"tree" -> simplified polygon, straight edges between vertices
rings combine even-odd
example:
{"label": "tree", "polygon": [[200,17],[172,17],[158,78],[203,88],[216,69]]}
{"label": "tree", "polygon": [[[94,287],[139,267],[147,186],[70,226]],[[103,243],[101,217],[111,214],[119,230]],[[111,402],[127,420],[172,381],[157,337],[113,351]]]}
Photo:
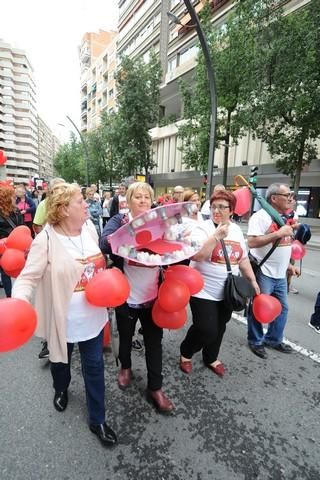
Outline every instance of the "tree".
{"label": "tree", "polygon": [[[248,126],[252,128],[254,134],[265,142],[271,155],[277,160],[276,164],[280,171],[292,177],[294,192],[298,192],[302,169],[318,156],[316,142],[320,135],[319,113],[320,109],[320,36],[319,32],[320,18],[320,1],[311,0],[310,4],[289,15],[284,15],[280,7],[281,2],[251,1],[238,3],[238,11],[244,11],[251,20],[251,37],[254,41],[255,53],[251,65],[253,78],[251,95],[247,107]],[[256,15],[256,21],[252,23],[253,11]]]}
{"label": "tree", "polygon": [[123,175],[131,175],[138,172],[144,171],[146,176],[155,165],[152,159],[151,145],[152,141],[148,130],[157,123],[159,116],[159,109],[161,70],[159,61],[154,53],[152,53],[149,62],[145,63],[142,58],[132,59],[126,56],[122,57],[120,69],[116,77],[118,97],[117,95],[118,110],[114,118],[114,124],[117,128],[114,129],[114,143],[113,156],[117,166]]}
{"label": "tree", "polygon": [[71,132],[70,139],[70,143],[68,143],[61,145],[55,157],[54,162],[54,168],[58,175],[65,179],[68,182],[76,182],[80,184],[84,184],[86,176],[85,173],[85,164],[83,156],[83,149],[81,143],[77,141],[75,135]]}
{"label": "tree", "polygon": [[119,129],[118,130],[117,114],[106,112],[102,114],[101,123],[96,129],[87,133],[86,138],[88,145],[90,161],[89,167],[90,177],[95,181],[109,182],[111,188],[113,179],[118,179],[120,176],[119,166],[114,155],[118,141]]}
{"label": "tree", "polygon": [[[224,151],[224,176],[223,183],[226,184],[230,141],[236,143],[246,124],[243,114],[246,112],[243,108],[249,85],[243,81],[243,73],[250,63],[252,54],[252,39],[247,36],[242,23],[236,14],[230,14],[225,24],[220,28],[212,28],[210,7],[207,3],[201,13],[201,22],[204,29],[211,54],[216,78],[217,92],[218,112],[216,138],[216,149],[223,145]],[[200,52],[195,70],[193,86],[191,88],[185,84],[181,83],[181,90],[184,103],[184,114],[185,122],[179,128],[178,135],[183,139],[182,150],[184,163],[189,167],[199,169],[205,172],[207,168],[210,137],[210,118],[211,110],[207,71],[206,66],[202,52]]]}

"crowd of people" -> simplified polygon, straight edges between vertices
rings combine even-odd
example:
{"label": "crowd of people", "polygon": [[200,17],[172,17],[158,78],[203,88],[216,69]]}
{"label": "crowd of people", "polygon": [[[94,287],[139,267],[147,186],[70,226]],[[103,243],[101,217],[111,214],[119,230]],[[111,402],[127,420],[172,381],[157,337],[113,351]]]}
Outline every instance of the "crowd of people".
{"label": "crowd of people", "polygon": [[[283,306],[280,315],[268,325],[267,333],[255,318],[250,303],[247,314],[248,324],[247,340],[252,353],[263,359],[267,358],[266,347],[288,355],[293,351],[283,340],[288,313],[288,276],[299,276],[299,270],[290,261],[291,246],[298,224],[294,214],[294,197],[288,185],[277,183],[270,185],[265,198],[287,223],[279,228],[268,213],[262,209],[253,214],[248,223],[248,247],[241,229],[233,219],[237,197],[222,185],[216,185],[210,199],[202,205],[197,192],[176,185],[171,198],[154,200],[154,192],[150,185],[140,182],[120,186],[114,196],[106,191],[101,198],[95,185],[82,189],[59,178],[51,182],[44,198],[38,198],[37,207],[23,185],[14,189],[8,186],[0,188],[0,238],[4,238],[18,225],[25,224],[31,229],[34,239],[24,268],[12,286],[10,277],[1,269],[1,276],[6,295],[34,302],[38,317],[36,335],[44,339],[43,357],[49,357],[54,390],[53,405],[58,412],[63,412],[68,406],[68,390],[71,380],[71,358],[75,342],[79,347],[87,403],[89,427],[105,447],[117,444],[117,436],[106,421],[103,346],[103,330],[108,320],[108,310],[87,304],[84,292],[85,285],[91,277],[106,267],[106,262],[122,271],[130,284],[130,294],[126,302],[116,308],[116,318],[119,334],[119,355],[120,367],[117,381],[120,389],[127,390],[133,380],[132,352],[137,321],[141,323],[147,375],[146,396],[160,413],[170,414],[176,407],[163,390],[162,354],[163,346],[163,330],[152,321],[152,310],[162,278],[160,266],[144,266],[132,260],[127,260],[113,253],[107,237],[139,215],[156,206],[171,202],[193,202],[196,206],[191,220],[196,224],[195,235],[202,235],[202,247],[191,259],[190,265],[201,273],[204,281],[203,289],[190,297],[191,323],[181,344],[178,365],[184,374],[191,375],[196,353],[201,352],[204,365],[214,374],[223,377],[227,370],[220,356],[224,333],[232,314],[231,308],[224,300],[224,285],[228,274],[227,262],[235,276],[240,273],[250,282],[255,294],[264,293],[275,296]],[[311,320],[314,331],[320,332],[320,295]],[[261,267],[254,273],[248,255],[248,248]]]}

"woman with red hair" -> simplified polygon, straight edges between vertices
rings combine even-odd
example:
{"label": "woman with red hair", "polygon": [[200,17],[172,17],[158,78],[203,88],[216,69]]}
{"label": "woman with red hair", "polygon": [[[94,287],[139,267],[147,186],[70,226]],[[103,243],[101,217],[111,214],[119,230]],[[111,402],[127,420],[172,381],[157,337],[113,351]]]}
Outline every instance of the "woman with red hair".
{"label": "woman with red hair", "polygon": [[[23,224],[23,220],[22,216],[16,206],[16,198],[14,188],[7,185],[0,185],[0,239],[6,238],[12,231],[16,226]],[[12,287],[11,277],[6,274],[0,266],[1,277],[4,289],[7,297],[11,297],[11,293]]]}
{"label": "woman with red hair", "polygon": [[232,310],[224,301],[224,287],[227,276],[227,267],[221,243],[223,238],[233,274],[237,275],[240,269],[242,275],[250,281],[256,293],[259,294],[259,287],[257,283],[248,258],[244,237],[240,227],[231,221],[231,217],[234,211],[236,203],[236,198],[232,192],[222,190],[212,194],[210,201],[211,218],[201,223],[208,236],[201,249],[193,258],[190,265],[202,274],[204,281],[204,287],[200,292],[192,296],[190,300],[190,305],[192,313],[192,324],[180,347],[180,369],[185,373],[189,374],[192,370],[192,358],[195,353],[201,350],[204,364],[216,374],[222,377],[226,371],[223,364],[218,358],[220,348],[227,323],[231,319]]}

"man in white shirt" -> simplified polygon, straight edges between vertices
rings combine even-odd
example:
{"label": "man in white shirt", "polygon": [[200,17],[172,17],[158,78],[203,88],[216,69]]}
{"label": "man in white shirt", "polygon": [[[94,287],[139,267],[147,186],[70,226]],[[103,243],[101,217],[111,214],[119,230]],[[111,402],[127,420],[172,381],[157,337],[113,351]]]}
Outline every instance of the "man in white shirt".
{"label": "man in white shirt", "polygon": [[126,194],[127,188],[125,184],[121,184],[119,187],[119,194],[114,196],[110,207],[110,218],[119,213],[124,214],[128,213],[129,210],[127,204]]}
{"label": "man in white shirt", "polygon": [[[261,292],[276,297],[282,305],[282,311],[276,319],[268,325],[267,334],[263,334],[263,325],[254,318],[251,307],[249,310],[247,319],[248,325],[248,341],[249,347],[253,353],[263,359],[267,358],[266,346],[283,353],[292,353],[292,348],[288,345],[283,343],[283,335],[288,313],[287,290],[287,270],[294,275],[300,274],[297,268],[290,264],[291,246],[295,226],[285,225],[279,228],[273,221],[271,217],[265,210],[261,209],[250,217],[248,228],[248,245],[250,252],[260,263],[272,247],[273,243],[279,240],[279,244],[257,272],[256,276]],[[274,183],[267,188],[266,197],[267,201],[283,216],[289,208],[292,194],[287,184]]]}

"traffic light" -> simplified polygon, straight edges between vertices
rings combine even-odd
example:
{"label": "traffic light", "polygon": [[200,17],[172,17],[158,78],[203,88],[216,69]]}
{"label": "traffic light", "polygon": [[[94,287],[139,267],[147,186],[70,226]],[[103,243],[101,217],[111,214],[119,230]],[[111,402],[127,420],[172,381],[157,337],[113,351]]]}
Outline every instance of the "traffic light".
{"label": "traffic light", "polygon": [[257,183],[257,177],[258,167],[256,166],[252,166],[250,170],[250,183],[254,185]]}

